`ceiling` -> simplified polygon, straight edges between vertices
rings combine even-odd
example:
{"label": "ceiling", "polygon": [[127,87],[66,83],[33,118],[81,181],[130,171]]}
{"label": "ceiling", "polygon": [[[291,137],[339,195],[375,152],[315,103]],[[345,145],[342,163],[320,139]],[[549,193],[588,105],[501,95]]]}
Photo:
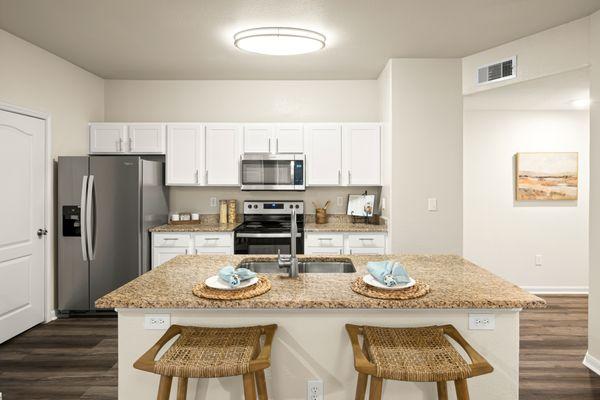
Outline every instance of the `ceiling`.
{"label": "ceiling", "polygon": [[[0,28],[39,46],[103,78],[120,79],[375,79],[388,59],[393,57],[426,58],[461,57],[586,16],[600,8],[599,0],[168,0],[0,0]],[[322,32],[327,36],[327,47],[322,51],[307,55],[281,57],[260,55],[241,52],[232,45],[232,35],[245,28],[276,25],[307,28]]]}
{"label": "ceiling", "polygon": [[577,109],[573,104],[573,100],[588,99],[590,95],[590,84],[589,67],[576,70],[505,86],[486,91],[479,92],[475,94],[464,96],[464,110],[573,110]]}

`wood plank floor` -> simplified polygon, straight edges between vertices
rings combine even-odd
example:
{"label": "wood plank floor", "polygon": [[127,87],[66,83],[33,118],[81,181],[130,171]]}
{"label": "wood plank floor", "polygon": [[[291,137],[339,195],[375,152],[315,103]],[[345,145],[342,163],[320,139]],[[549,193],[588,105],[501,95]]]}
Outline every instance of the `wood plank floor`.
{"label": "wood plank floor", "polygon": [[[63,400],[78,399],[117,400],[117,331],[115,318],[73,318],[68,320],[60,320],[36,327],[0,346],[0,390],[3,394],[3,400]],[[583,366],[582,362],[587,346],[587,296],[546,296],[550,306],[547,310],[526,311],[521,314],[521,365],[520,400],[596,400],[600,399],[600,378]]]}

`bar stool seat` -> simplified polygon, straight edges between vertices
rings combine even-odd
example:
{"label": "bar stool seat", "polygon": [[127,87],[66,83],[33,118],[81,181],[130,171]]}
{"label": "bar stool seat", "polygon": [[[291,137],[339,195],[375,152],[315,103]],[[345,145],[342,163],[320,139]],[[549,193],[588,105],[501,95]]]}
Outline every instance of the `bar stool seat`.
{"label": "bar stool seat", "polygon": [[[270,352],[276,325],[229,328],[213,328],[172,325],[158,342],[134,363],[134,368],[161,375],[158,397],[159,400],[168,400],[173,376],[179,378],[177,400],[184,400],[187,393],[187,378],[211,378],[243,375],[245,399],[250,400],[256,399],[256,384],[258,388],[258,395],[261,400],[267,400],[267,394],[264,370],[270,366]],[[172,339],[180,335],[159,359],[155,359],[160,350]],[[261,338],[265,334],[265,342],[261,349]]]}
{"label": "bar stool seat", "polygon": [[[348,325],[346,327],[352,344],[355,361],[355,368],[359,373],[356,395],[357,400],[364,399],[369,376],[371,377],[370,392],[370,400],[381,400],[382,379],[417,382],[436,382],[439,400],[447,400],[447,381],[454,381],[459,400],[469,400],[466,379],[472,377],[492,372],[493,368],[482,356],[473,349],[452,325],[411,328],[396,328]],[[467,362],[446,338],[447,335],[462,347],[469,357],[471,362]],[[358,335],[364,336],[362,350],[359,343]]]}

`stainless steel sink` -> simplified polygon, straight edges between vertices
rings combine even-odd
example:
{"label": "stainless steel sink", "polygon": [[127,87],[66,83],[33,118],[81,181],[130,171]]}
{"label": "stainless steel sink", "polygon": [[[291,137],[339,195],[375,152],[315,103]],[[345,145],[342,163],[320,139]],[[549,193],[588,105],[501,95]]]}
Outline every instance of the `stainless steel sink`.
{"label": "stainless steel sink", "polygon": [[[330,261],[311,260],[301,259],[298,264],[300,273],[352,273],[357,271],[349,259],[342,259]],[[282,273],[287,270],[279,268],[277,261],[248,261],[242,260],[239,266],[258,273]]]}

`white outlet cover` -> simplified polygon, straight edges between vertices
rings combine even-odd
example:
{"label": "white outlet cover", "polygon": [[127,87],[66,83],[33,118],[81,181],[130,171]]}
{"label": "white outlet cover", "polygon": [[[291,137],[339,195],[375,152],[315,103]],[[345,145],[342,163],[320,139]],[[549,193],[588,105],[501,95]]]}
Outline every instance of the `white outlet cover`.
{"label": "white outlet cover", "polygon": [[307,383],[307,400],[324,400],[323,381],[321,380],[308,380]]}
{"label": "white outlet cover", "polygon": [[343,206],[343,198],[342,196],[338,196],[336,200],[337,204],[337,206]]}
{"label": "white outlet cover", "polygon": [[149,330],[165,330],[169,328],[171,324],[170,319],[170,314],[145,314],[144,319],[144,329]]}
{"label": "white outlet cover", "polygon": [[210,200],[210,206],[213,207],[217,207],[217,198],[215,197],[211,197]]}
{"label": "white outlet cover", "polygon": [[495,314],[469,314],[469,330],[495,330]]}

